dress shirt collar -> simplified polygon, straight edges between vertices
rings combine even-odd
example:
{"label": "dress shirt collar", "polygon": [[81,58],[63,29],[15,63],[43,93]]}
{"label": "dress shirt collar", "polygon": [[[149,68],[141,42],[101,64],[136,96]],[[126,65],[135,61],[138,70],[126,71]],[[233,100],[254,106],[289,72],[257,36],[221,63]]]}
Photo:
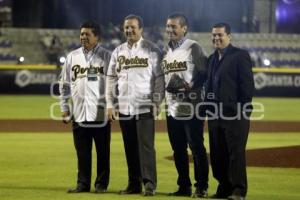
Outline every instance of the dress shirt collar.
{"label": "dress shirt collar", "polygon": [[131,46],[130,46],[128,42],[126,42],[127,47],[130,49],[135,49],[141,46],[142,41],[144,40],[142,36],[140,39]]}
{"label": "dress shirt collar", "polygon": [[173,50],[174,50],[182,45],[186,39],[186,37],[183,37],[183,38],[178,41],[179,42],[169,41],[168,46]]}
{"label": "dress shirt collar", "polygon": [[98,48],[100,45],[98,42],[93,48],[94,49],[88,50],[83,48],[83,52],[86,56],[87,55],[91,53],[93,54]]}
{"label": "dress shirt collar", "polygon": [[221,60],[224,56],[230,47],[232,45],[229,44],[226,48],[222,49],[220,49],[215,52],[218,59]]}

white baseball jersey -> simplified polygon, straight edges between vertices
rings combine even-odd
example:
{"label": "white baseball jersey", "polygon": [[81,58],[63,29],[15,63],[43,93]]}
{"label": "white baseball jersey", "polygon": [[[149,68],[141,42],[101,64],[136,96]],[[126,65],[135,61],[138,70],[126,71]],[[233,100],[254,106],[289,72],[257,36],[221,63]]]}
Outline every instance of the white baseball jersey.
{"label": "white baseball jersey", "polygon": [[[127,115],[135,115],[150,112],[153,104],[158,107],[164,97],[164,77],[162,69],[160,65],[161,61],[161,53],[157,46],[150,42],[142,38],[130,48],[127,42],[122,44],[115,49],[112,54],[107,74],[106,94],[107,108],[117,108],[120,113]],[[118,105],[114,105],[116,99]]]}
{"label": "white baseball jersey", "polygon": [[[69,53],[62,69],[59,85],[61,104],[61,112],[72,111],[75,122],[96,121],[103,121],[104,117],[104,110],[106,106],[105,97],[105,77],[110,59],[111,53],[97,44],[90,52],[84,52],[83,46]],[[72,99],[69,105],[68,99]]]}
{"label": "white baseball jersey", "polygon": [[[174,49],[170,48],[170,46],[167,47],[162,63],[165,76],[165,82],[166,86],[167,86],[173,74],[175,73],[188,84],[191,88],[196,87],[202,88],[203,84],[205,80],[206,72],[206,58],[201,48],[197,42],[193,40],[188,39],[184,39],[183,43],[178,47]],[[168,115],[171,115],[172,117],[190,115],[193,109],[191,104],[185,104],[189,102],[185,101],[191,96],[193,99],[193,95],[189,93],[174,94],[166,91],[166,100]],[[202,85],[195,86],[196,82]],[[200,78],[200,81],[196,80]]]}

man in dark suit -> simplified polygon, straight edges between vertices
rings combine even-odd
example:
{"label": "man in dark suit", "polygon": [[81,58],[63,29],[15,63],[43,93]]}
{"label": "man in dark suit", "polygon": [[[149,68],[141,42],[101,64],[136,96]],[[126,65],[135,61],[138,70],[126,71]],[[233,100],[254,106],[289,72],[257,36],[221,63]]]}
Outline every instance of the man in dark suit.
{"label": "man in dark suit", "polygon": [[245,151],[250,125],[250,117],[252,109],[251,103],[254,89],[254,84],[252,70],[252,62],[247,51],[234,47],[231,43],[231,39],[230,26],[225,23],[218,23],[213,26],[212,31],[212,40],[215,50],[208,60],[208,78],[206,88],[206,98],[207,104],[211,104],[207,108],[210,145],[210,152],[213,175],[219,183],[216,194],[212,197],[219,198],[227,198],[230,200],[243,200],[247,192],[247,183],[246,164]]}

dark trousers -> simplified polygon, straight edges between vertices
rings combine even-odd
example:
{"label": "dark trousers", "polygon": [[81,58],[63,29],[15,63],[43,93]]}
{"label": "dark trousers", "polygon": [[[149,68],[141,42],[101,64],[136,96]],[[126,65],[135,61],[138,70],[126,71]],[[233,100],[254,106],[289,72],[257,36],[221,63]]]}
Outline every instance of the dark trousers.
{"label": "dark trousers", "polygon": [[217,193],[228,195],[232,194],[236,194],[246,196],[247,190],[247,184],[246,163],[245,150],[249,131],[250,121],[245,119],[235,120],[230,120],[219,119],[215,120],[209,120],[208,123],[209,133],[210,149],[210,153],[213,176],[218,180],[219,184],[218,188]]}
{"label": "dark trousers", "polygon": [[191,181],[189,175],[189,160],[188,156],[187,147],[189,146],[192,152],[194,164],[194,174],[196,182],[194,186],[203,189],[208,189],[208,173],[209,169],[206,150],[204,144],[203,130],[204,122],[200,120],[195,117],[189,120],[177,120],[171,116],[167,116],[167,123],[169,139],[173,150],[175,164],[178,174],[177,184],[181,187],[191,187]]}
{"label": "dark trousers", "polygon": [[[141,115],[132,116],[120,114],[120,120],[119,120],[122,133],[125,151],[128,169],[129,185],[138,187],[141,186],[141,182],[155,190],[157,181],[156,162],[156,155],[154,145],[154,133],[155,129],[154,124],[154,119],[152,113],[139,114]],[[129,119],[123,119],[127,117]]]}
{"label": "dark trousers", "polygon": [[[73,122],[73,133],[74,143],[77,155],[78,161],[78,172],[77,185],[82,186],[86,188],[90,188],[91,180],[92,158],[92,147],[93,139],[95,144],[97,155],[97,176],[95,182],[95,186],[100,186],[107,189],[109,183],[110,167],[110,149],[111,131],[111,127],[109,122],[104,127],[81,127],[79,123]],[[93,126],[97,125],[97,122],[87,122],[83,125],[86,126],[90,125]]]}

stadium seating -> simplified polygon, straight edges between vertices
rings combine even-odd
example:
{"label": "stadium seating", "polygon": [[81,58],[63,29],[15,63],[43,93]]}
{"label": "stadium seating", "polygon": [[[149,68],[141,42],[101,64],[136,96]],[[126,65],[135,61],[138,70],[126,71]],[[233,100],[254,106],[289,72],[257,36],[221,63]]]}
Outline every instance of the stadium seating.
{"label": "stadium seating", "polygon": [[[11,62],[18,62],[19,56],[24,56],[26,64],[48,64],[49,62],[46,55],[46,47],[50,46],[51,38],[56,34],[61,40],[65,55],[70,51],[79,47],[80,47],[78,30],[65,29],[35,29],[13,28],[1,28],[2,37],[0,35],[0,63]],[[234,33],[232,36],[232,43],[237,46],[248,50],[256,67],[300,67],[300,34],[287,34],[265,33]],[[198,41],[207,55],[213,52],[210,33],[203,33],[189,32],[188,37],[197,41]],[[120,35],[122,35],[119,29],[112,34],[110,29],[104,33],[103,45],[111,50],[123,40]],[[163,40],[160,39],[158,43],[161,48],[167,39],[163,29],[160,29],[161,31],[160,37],[163,36]],[[150,34],[151,29],[145,27],[145,38],[156,39]],[[263,62],[266,60],[270,61],[270,65],[266,66],[267,62]],[[107,29],[103,28],[104,32]]]}

